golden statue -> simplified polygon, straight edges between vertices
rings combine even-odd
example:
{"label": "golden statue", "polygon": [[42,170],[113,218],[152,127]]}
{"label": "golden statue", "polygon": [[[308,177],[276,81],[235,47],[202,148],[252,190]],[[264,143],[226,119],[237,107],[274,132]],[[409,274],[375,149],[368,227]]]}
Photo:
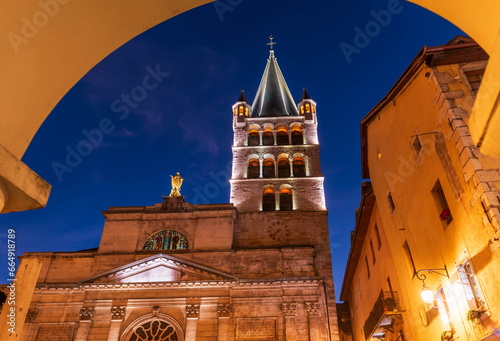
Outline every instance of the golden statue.
{"label": "golden statue", "polygon": [[178,173],[174,176],[170,175],[172,179],[171,181],[172,187],[172,188],[171,192],[169,196],[172,197],[177,197],[181,196],[180,191],[180,189],[182,185],[183,179],[179,174],[179,172],[176,172]]}

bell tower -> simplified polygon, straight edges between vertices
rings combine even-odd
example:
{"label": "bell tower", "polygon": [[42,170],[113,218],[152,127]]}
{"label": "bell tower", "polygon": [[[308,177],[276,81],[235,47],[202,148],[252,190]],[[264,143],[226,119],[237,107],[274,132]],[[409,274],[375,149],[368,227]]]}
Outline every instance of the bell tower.
{"label": "bell tower", "polygon": [[240,212],[261,211],[326,211],[323,185],[324,179],[321,172],[317,128],[316,102],[311,99],[305,88],[300,102],[296,105],[280,69],[272,47],[275,43],[271,41],[271,51],[256,95],[251,108],[248,104],[243,91],[233,107],[233,125],[234,137],[232,149],[233,155],[230,200]]}

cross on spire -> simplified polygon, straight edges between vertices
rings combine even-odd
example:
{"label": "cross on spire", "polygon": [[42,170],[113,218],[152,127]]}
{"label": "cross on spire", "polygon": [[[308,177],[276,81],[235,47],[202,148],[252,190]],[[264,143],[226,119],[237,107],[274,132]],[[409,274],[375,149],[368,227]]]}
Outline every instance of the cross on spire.
{"label": "cross on spire", "polygon": [[266,44],[269,45],[270,45],[270,50],[273,51],[273,45],[278,44],[275,42],[273,42],[274,37],[273,39],[272,35],[269,37],[270,41],[270,42]]}

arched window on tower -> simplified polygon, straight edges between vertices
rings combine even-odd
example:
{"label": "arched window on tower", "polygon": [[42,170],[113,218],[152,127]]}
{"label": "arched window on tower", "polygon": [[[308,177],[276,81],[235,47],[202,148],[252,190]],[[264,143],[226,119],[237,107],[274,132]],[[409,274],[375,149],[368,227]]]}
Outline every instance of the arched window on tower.
{"label": "arched window on tower", "polygon": [[308,103],[305,104],[305,109],[307,113],[310,113],[311,111],[310,104]]}
{"label": "arched window on tower", "polygon": [[303,136],[302,127],[299,125],[294,125],[292,128],[292,137],[291,135],[292,141],[292,145],[302,145],[303,143]]}
{"label": "arched window on tower", "polygon": [[263,192],[262,210],[265,211],[274,211],[276,210],[275,197],[275,193],[273,188],[271,187],[266,187]]}
{"label": "arched window on tower", "polygon": [[279,127],[277,131],[277,145],[288,145],[289,143],[288,132],[286,128],[284,127]]}
{"label": "arched window on tower", "polygon": [[293,209],[292,192],[290,188],[282,188],[280,191],[280,210],[283,211],[292,211]]}
{"label": "arched window on tower", "polygon": [[293,171],[294,177],[304,177],[306,176],[305,163],[303,158],[298,157],[293,159]]}
{"label": "arched window on tower", "polygon": [[250,128],[248,134],[248,146],[257,146],[261,143],[260,142],[259,132],[257,128]]}
{"label": "arched window on tower", "polygon": [[260,173],[260,169],[259,160],[255,159],[251,159],[248,164],[247,177],[249,179],[259,178]]}
{"label": "arched window on tower", "polygon": [[284,156],[279,158],[278,161],[278,176],[279,178],[290,177],[290,166],[289,159],[287,155]]}
{"label": "arched window on tower", "polygon": [[263,178],[274,178],[275,176],[275,167],[274,160],[272,159],[265,159],[263,163]]}
{"label": "arched window on tower", "polygon": [[273,132],[271,128],[265,128],[263,134],[263,143],[261,143],[265,146],[273,146],[274,144],[274,137]]}

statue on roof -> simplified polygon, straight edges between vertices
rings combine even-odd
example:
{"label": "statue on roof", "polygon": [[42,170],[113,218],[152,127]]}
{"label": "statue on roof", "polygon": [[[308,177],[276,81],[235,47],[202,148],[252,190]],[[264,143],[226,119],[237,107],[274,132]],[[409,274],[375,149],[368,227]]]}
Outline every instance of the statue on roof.
{"label": "statue on roof", "polygon": [[179,172],[176,172],[178,173],[174,176],[170,175],[172,179],[171,182],[172,188],[171,192],[169,196],[172,197],[179,197],[181,196],[180,191],[180,189],[182,185],[183,179],[179,174]]}

